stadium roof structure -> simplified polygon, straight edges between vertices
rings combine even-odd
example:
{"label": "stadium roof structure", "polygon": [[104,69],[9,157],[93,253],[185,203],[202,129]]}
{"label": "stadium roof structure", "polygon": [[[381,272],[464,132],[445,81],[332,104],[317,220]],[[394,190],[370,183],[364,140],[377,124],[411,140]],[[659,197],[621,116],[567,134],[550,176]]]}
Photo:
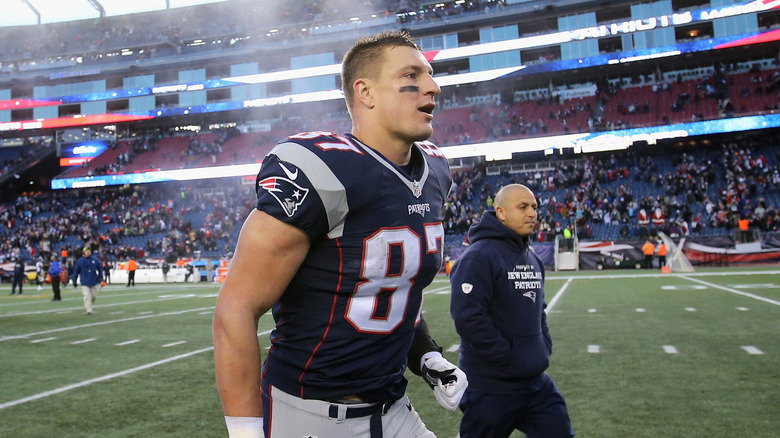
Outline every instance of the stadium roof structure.
{"label": "stadium roof structure", "polygon": [[0,17],[0,27],[44,24],[89,19],[169,9],[204,4],[222,2],[227,0],[135,0],[131,2],[124,0],[7,0],[3,6],[3,13]]}

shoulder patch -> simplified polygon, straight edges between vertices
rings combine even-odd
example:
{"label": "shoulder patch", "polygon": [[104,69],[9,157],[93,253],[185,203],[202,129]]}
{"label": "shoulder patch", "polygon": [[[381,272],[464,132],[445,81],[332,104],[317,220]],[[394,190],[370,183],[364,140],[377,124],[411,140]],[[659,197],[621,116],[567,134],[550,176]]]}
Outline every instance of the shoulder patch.
{"label": "shoulder patch", "polygon": [[[292,217],[307,196],[309,189],[300,186],[288,178],[278,177],[268,177],[258,182],[258,187],[264,189],[269,193],[277,200],[284,210],[288,217]],[[289,170],[283,167],[283,168],[290,177]],[[294,175],[297,176],[297,168]]]}
{"label": "shoulder patch", "polygon": [[462,292],[465,294],[469,294],[473,289],[473,285],[469,283],[462,283],[461,286]]}

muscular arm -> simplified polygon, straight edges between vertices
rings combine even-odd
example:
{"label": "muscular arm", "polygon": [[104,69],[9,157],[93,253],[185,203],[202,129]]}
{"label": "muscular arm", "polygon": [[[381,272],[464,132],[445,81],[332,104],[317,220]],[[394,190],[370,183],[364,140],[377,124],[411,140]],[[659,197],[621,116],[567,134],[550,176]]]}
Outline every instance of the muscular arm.
{"label": "muscular arm", "polygon": [[217,299],[213,323],[213,332],[216,380],[224,414],[228,416],[262,417],[261,386],[261,359],[257,336],[258,319],[272,307],[281,296],[307,254],[310,244],[308,237],[302,230],[282,222],[258,210],[253,210],[243,225],[232,262]]}

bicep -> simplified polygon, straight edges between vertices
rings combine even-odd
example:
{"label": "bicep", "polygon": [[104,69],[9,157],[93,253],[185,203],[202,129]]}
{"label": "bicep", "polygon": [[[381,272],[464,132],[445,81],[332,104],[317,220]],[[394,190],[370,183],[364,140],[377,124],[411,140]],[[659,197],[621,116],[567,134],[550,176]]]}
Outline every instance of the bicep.
{"label": "bicep", "polygon": [[253,210],[247,218],[241,230],[235,252],[218,299],[218,307],[228,300],[246,309],[253,309],[256,319],[277,302],[302,263],[310,247],[309,237],[300,229],[280,221],[259,210]]}

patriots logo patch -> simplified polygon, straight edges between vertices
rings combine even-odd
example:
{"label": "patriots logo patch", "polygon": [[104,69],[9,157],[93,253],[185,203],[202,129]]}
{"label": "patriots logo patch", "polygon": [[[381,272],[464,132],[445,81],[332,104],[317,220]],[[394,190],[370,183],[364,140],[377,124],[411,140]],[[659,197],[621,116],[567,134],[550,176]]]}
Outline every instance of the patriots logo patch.
{"label": "patriots logo patch", "polygon": [[309,189],[304,188],[289,179],[281,177],[269,177],[258,182],[258,187],[262,188],[272,195],[277,200],[284,210],[286,214],[290,217],[297,211],[298,207],[302,204],[308,193]]}
{"label": "patriots logo patch", "polygon": [[536,298],[536,292],[532,291],[529,291],[525,293],[524,292],[523,296],[528,298],[532,300],[535,304]]}
{"label": "patriots logo patch", "polygon": [[473,289],[473,285],[468,283],[462,283],[461,288],[463,293],[465,294],[469,294]]}

